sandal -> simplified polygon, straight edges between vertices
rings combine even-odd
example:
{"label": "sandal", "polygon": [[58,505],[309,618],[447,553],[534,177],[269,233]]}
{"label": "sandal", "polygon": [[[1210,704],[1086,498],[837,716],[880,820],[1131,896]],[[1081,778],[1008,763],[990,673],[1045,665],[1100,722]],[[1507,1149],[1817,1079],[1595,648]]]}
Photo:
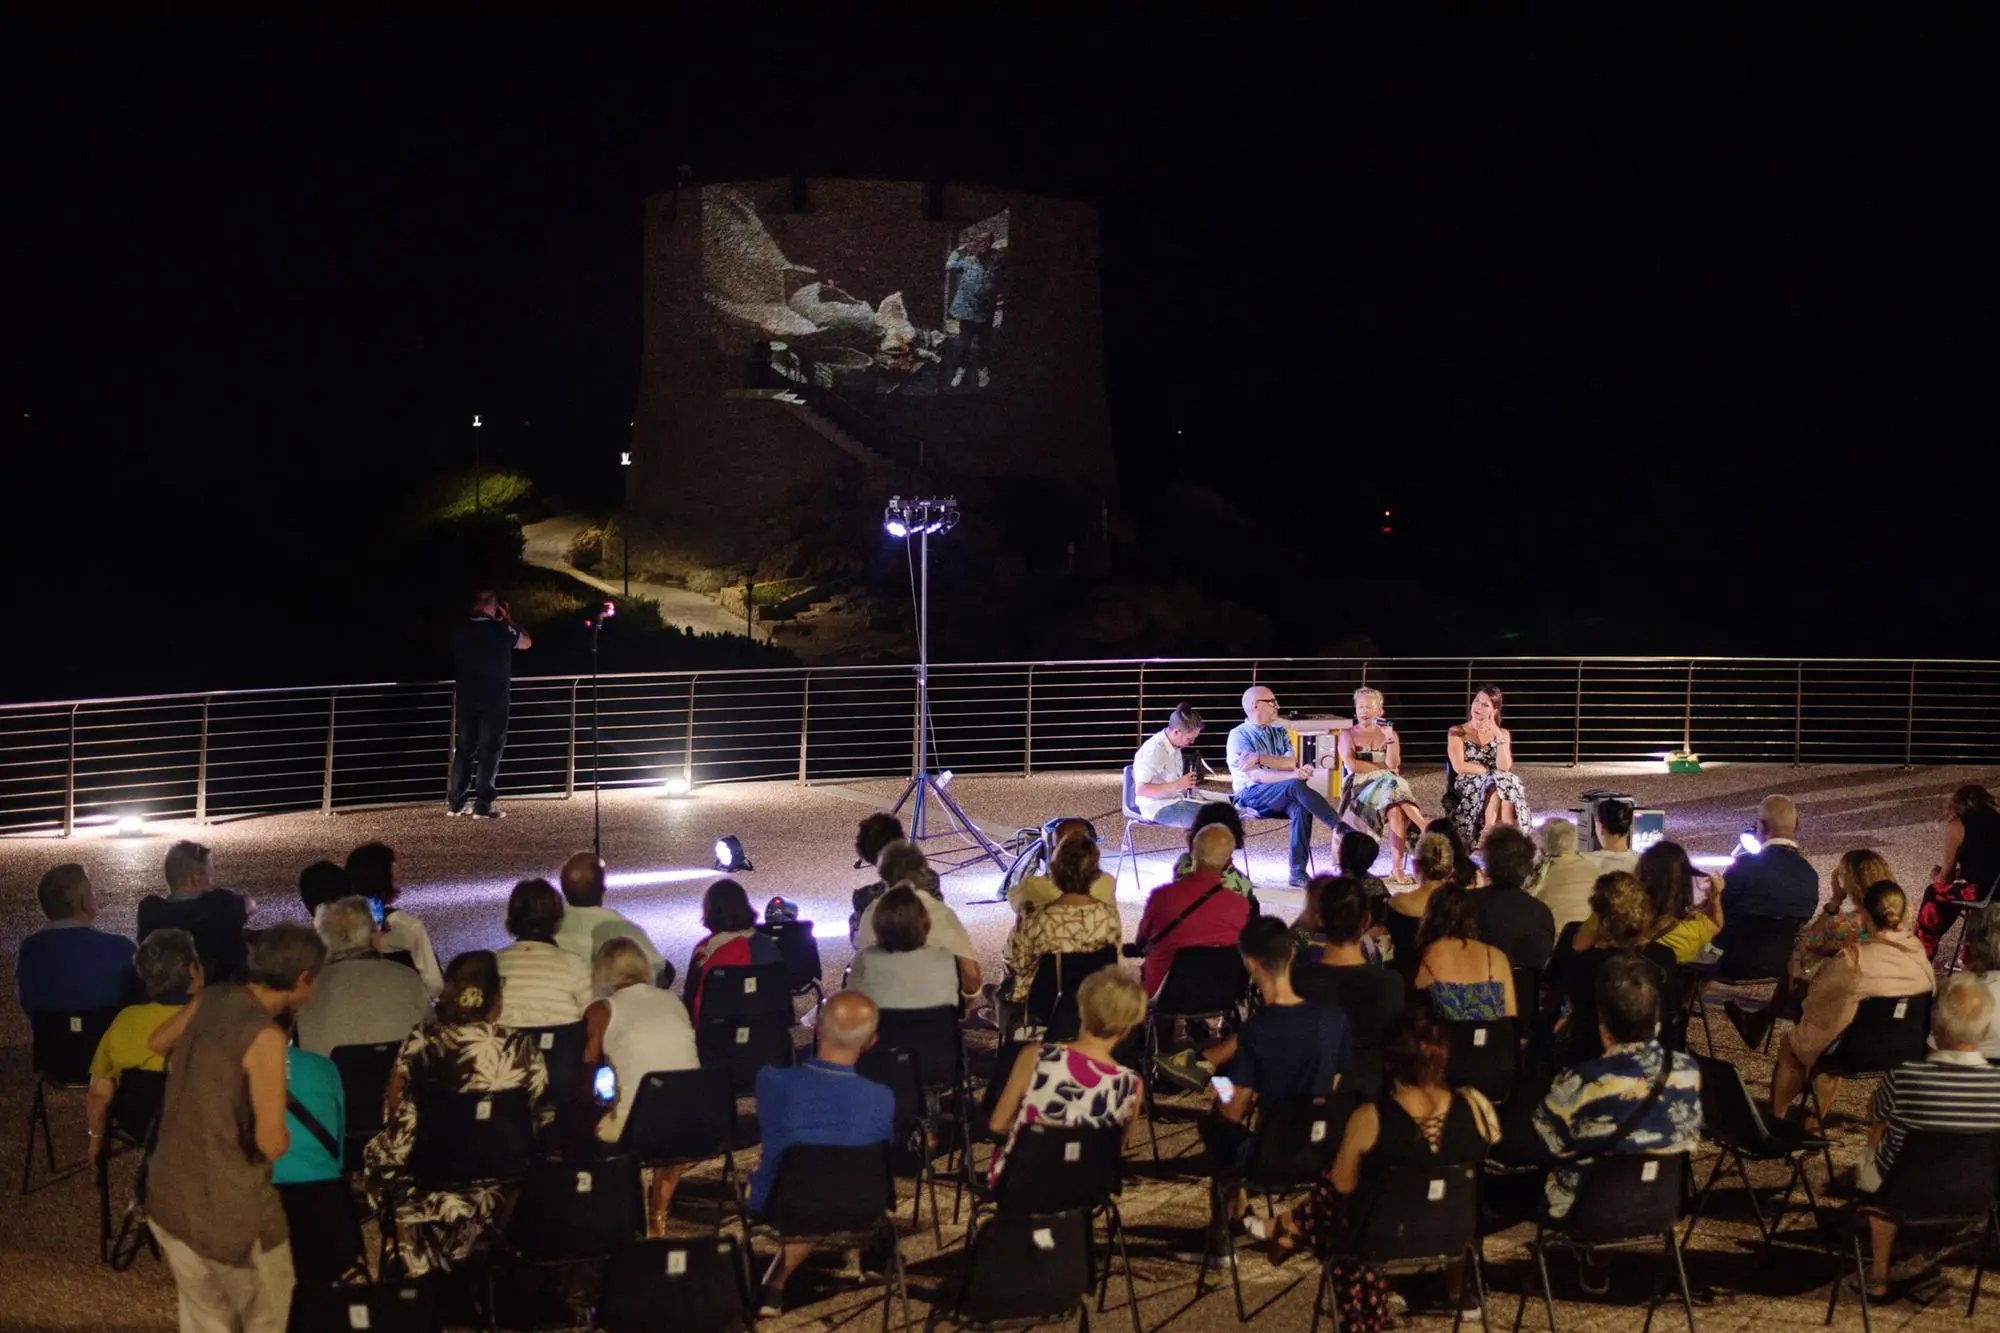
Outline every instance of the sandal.
{"label": "sandal", "polygon": [[[1866,1299],[1871,1305],[1878,1306],[1891,1303],[1896,1299],[1896,1289],[1894,1284],[1885,1284],[1879,1291],[1870,1286],[1866,1293]],[[1843,1279],[1843,1288],[1847,1293],[1859,1295],[1863,1292],[1858,1278],[1852,1274]]]}
{"label": "sandal", "polygon": [[1288,1214],[1280,1214],[1268,1220],[1252,1216],[1244,1218],[1244,1226],[1247,1233],[1263,1243],[1266,1258],[1273,1267],[1280,1267],[1301,1251],[1301,1234]]}

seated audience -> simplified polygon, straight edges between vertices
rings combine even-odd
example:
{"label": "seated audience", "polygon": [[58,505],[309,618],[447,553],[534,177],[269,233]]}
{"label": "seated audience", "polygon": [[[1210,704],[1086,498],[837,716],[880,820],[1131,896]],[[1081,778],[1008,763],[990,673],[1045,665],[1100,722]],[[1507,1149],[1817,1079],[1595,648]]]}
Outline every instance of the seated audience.
{"label": "seated audience", "polygon": [[1100,873],[1098,847],[1087,838],[1071,837],[1058,844],[1050,869],[1060,895],[1035,911],[1017,918],[1005,944],[1004,957],[1012,979],[1006,998],[1019,1005],[1028,999],[1042,955],[1054,953],[1082,953],[1120,946],[1124,935],[1117,907],[1093,895],[1090,888]]}
{"label": "seated audience", "polygon": [[1677,997],[1680,993],[1679,968],[1670,950],[1649,940],[1652,913],[1650,903],[1635,877],[1618,871],[1599,877],[1591,901],[1592,915],[1555,949],[1547,977],[1550,994],[1561,999],[1564,1012],[1558,1016],[1552,1049],[1559,1069],[1600,1056],[1597,1004],[1599,972],[1612,958],[1633,953],[1651,963],[1661,997]]}
{"label": "seated audience", "polygon": [[165,877],[170,892],[165,896],[154,895],[143,898],[138,907],[137,936],[141,941],[154,930],[164,928],[185,929],[194,939],[207,977],[212,984],[235,979],[246,965],[247,953],[244,929],[252,904],[234,892],[213,887],[211,850],[200,844],[185,840],[171,846],[165,859]]}
{"label": "seated audience", "polygon": [[1465,842],[1456,826],[1450,818],[1441,817],[1432,821],[1424,827],[1424,834],[1437,834],[1447,839],[1453,856],[1452,882],[1467,888],[1473,887],[1478,877],[1479,868],[1472,855],[1471,845]]}
{"label": "seated audience", "polygon": [[1442,1022],[1480,1022],[1515,1016],[1516,1007],[1511,966],[1505,952],[1481,940],[1473,892],[1447,884],[1432,894],[1416,944],[1419,961],[1413,988],[1428,995],[1433,1010]]}
{"label": "seated audience", "polygon": [[[285,1049],[287,1152],[272,1165],[273,1185],[301,1184],[339,1179],[345,1174],[345,1091],[338,1068],[328,1057],[288,1044]],[[294,1033],[297,1015],[288,1011],[275,1020],[288,1035]],[[411,970],[389,963],[408,974]]]}
{"label": "seated audience", "polygon": [[[598,1121],[595,1134],[600,1143],[617,1144],[645,1074],[695,1069],[700,1065],[691,1017],[679,996],[654,984],[653,962],[630,936],[612,935],[599,945],[592,967],[594,985],[602,996],[586,1009],[585,1068],[607,1063],[616,1073],[617,1100]],[[679,1166],[647,1167],[648,1235],[656,1238],[665,1235],[671,1200],[682,1172]]]}
{"label": "seated audience", "polygon": [[[1060,893],[1049,874],[1028,874],[1007,888],[1008,903],[1019,916],[1029,913],[1054,900]],[[1095,842],[1091,824],[1082,818],[1069,818],[1057,821],[1047,835],[1049,846],[1046,864],[1052,864],[1056,850],[1070,837],[1081,837]],[[1091,895],[1115,906],[1116,896],[1116,882],[1113,876],[1100,873],[1090,886]]]}
{"label": "seated audience", "polygon": [[1140,746],[1133,760],[1133,788],[1137,813],[1153,824],[1190,829],[1203,804],[1227,801],[1218,794],[1203,793],[1199,785],[1201,776],[1198,757],[1192,760],[1185,752],[1196,743],[1206,724],[1201,714],[1190,705],[1182,702],[1171,711],[1166,726]]}
{"label": "seated audience", "polygon": [[[1173,870],[1176,879],[1190,872],[1194,865],[1193,842],[1203,829],[1211,825],[1226,827],[1231,832],[1236,852],[1242,852],[1246,838],[1240,816],[1233,805],[1226,801],[1207,802],[1196,816],[1187,834],[1187,848],[1176,860]],[[1238,869],[1233,862],[1222,870],[1222,877],[1225,888],[1250,902],[1254,912],[1256,902],[1254,888],[1248,876]]]}
{"label": "seated audience", "polygon": [[433,1019],[411,1032],[400,1049],[390,1079],[384,1128],[366,1145],[364,1178],[369,1200],[377,1211],[394,1204],[394,1229],[386,1240],[410,1277],[420,1278],[461,1265],[514,1194],[503,1184],[436,1188],[411,1178],[410,1161],[420,1133],[421,1108],[425,1093],[480,1093],[527,1089],[534,1126],[544,1148],[552,1144],[556,1115],[545,1064],[532,1036],[499,1023],[506,990],[495,953],[481,949],[455,956],[445,970],[445,987],[436,1004]]}
{"label": "seated audience", "polygon": [[1820,887],[1817,873],[1802,854],[1796,841],[1797,811],[1790,798],[1773,795],[1760,803],[1754,832],[1761,845],[1757,853],[1737,857],[1727,869],[1711,873],[1712,892],[1727,887],[1729,920],[1712,943],[1722,954],[1720,976],[1725,980],[1777,975],[1792,945],[1789,938],[1782,941],[1783,951],[1775,960],[1760,956],[1773,947],[1766,939],[1776,922],[1805,922],[1820,906]]}
{"label": "seated audience", "polygon": [[1021,1127],[1039,1122],[1065,1126],[1132,1126],[1144,1101],[1141,1076],[1118,1062],[1115,1051],[1146,1018],[1147,998],[1140,985],[1119,967],[1106,967],[1085,979],[1077,991],[1080,1032],[1070,1042],[1033,1044],[1020,1051],[995,1102],[988,1128],[1005,1139],[993,1156],[988,1175],[989,1185],[997,1182]]}
{"label": "seated audience", "polygon": [[1501,950],[1513,968],[1545,969],[1556,940],[1556,925],[1550,907],[1523,891],[1534,867],[1535,850],[1532,840],[1519,829],[1504,826],[1490,831],[1482,845],[1486,883],[1471,893],[1480,940]]}
{"label": "seated audience", "polygon": [[163,1073],[166,1067],[164,1055],[151,1049],[150,1038],[203,990],[204,979],[192,937],[183,931],[169,928],[154,932],[137,951],[134,961],[138,978],[143,984],[146,1001],[122,1008],[99,1041],[90,1064],[90,1082],[86,1097],[90,1160],[95,1164],[103,1150],[109,1109],[120,1075],[132,1069]]}
{"label": "seated audience", "polygon": [[[1342,793],[1341,814],[1364,829],[1374,840],[1386,833],[1390,841],[1392,878],[1401,885],[1414,882],[1405,876],[1405,854],[1425,820],[1408,783],[1400,773],[1401,757],[1400,739],[1392,726],[1382,720],[1383,700],[1380,692],[1366,686],[1354,692],[1355,723],[1337,734],[1337,754],[1348,775]],[[1343,853],[1342,874],[1355,874]],[[1360,870],[1363,875],[1373,866],[1373,856]]]}
{"label": "seated audience", "polygon": [[1967,974],[1992,994],[1995,1002],[1994,1021],[1980,1042],[1980,1051],[1985,1058],[2000,1063],[2000,902],[1980,910],[1968,925],[1965,937],[1964,954]]}
{"label": "seated audience", "polygon": [[299,1009],[296,1040],[303,1050],[327,1056],[338,1046],[402,1041],[429,1013],[430,1003],[421,979],[413,969],[384,959],[377,948],[379,938],[368,899],[355,894],[320,906],[314,923],[329,952],[311,998]]}
{"label": "seated audience", "polygon": [[[1960,978],[1949,983],[1940,994],[1933,1017],[1932,1048],[1924,1060],[1904,1064],[1889,1072],[1875,1090],[1870,1109],[1872,1154],[1865,1152],[1857,1166],[1856,1185],[1864,1194],[1877,1192],[1912,1132],[1983,1134],[2000,1133],[2000,1069],[1990,1065],[1978,1049],[1994,1023],[1994,996],[1975,980]],[[1889,1297],[1889,1273],[1897,1225],[1892,1219],[1867,1211],[1871,1234],[1872,1260],[1868,1294],[1872,1301]]]}
{"label": "seated audience", "polygon": [[1857,849],[1844,853],[1832,872],[1832,897],[1807,923],[1795,940],[1785,976],[1769,999],[1732,997],[1724,1001],[1725,1012],[1749,1049],[1761,1049],[1772,1026],[1781,1018],[1797,1019],[1809,983],[1827,960],[1868,937],[1868,925],[1862,902],[1866,889],[1879,882],[1893,882],[1893,874],[1887,862],[1874,851]]}
{"label": "seated audience", "polygon": [[1934,868],[1916,917],[1914,932],[1928,955],[1934,956],[1942,937],[1964,909],[1964,905],[1986,896],[2000,880],[2000,814],[1991,791],[1982,786],[1970,784],[1959,787],[1948,801],[1941,821],[1946,832],[1940,864]]}
{"label": "seated audience", "polygon": [[1723,879],[1710,879],[1708,897],[1698,908],[1694,902],[1694,871],[1685,850],[1677,843],[1662,841],[1638,857],[1636,877],[1646,893],[1653,916],[1651,939],[1672,952],[1679,965],[1694,963],[1706,945],[1718,935],[1724,924]]}
{"label": "seated audience", "polygon": [[373,900],[381,905],[383,916],[380,950],[394,962],[404,954],[423,980],[428,995],[434,999],[442,990],[443,980],[438,958],[424,923],[416,915],[395,905],[403,894],[399,862],[394,850],[381,843],[372,842],[353,849],[345,865],[350,892]]}
{"label": "seated audience", "polygon": [[153,1033],[152,1047],[171,1051],[163,1110],[148,1171],[147,1212],[149,1224],[177,1284],[183,1328],[279,1331],[285,1327],[294,1283],[287,1222],[272,1180],[273,1165],[291,1146],[286,1113],[285,1034],[275,1019],[305,1001],[324,958],[324,944],[308,926],[284,921],[262,932],[248,952],[242,979],[213,983]]}
{"label": "seated audience", "polygon": [[[929,945],[947,950],[956,960],[960,992],[969,995],[979,993],[982,975],[975,948],[960,918],[943,899],[937,875],[914,842],[898,841],[884,847],[878,859],[878,871],[883,875],[884,891],[905,883],[919,891],[919,900],[930,918]],[[882,894],[877,892],[860,916],[853,932],[856,950],[865,949],[877,943],[873,922],[874,906]]]}
{"label": "seated audience", "polygon": [[578,852],[567,860],[561,872],[560,887],[566,906],[555,943],[588,965],[593,964],[598,949],[609,939],[619,937],[632,939],[646,958],[656,979],[665,963],[641,927],[617,911],[603,905],[606,891],[606,875],[603,860],[591,852]]}
{"label": "seated audience", "polygon": [[1417,938],[1431,898],[1441,888],[1456,883],[1454,851],[1450,839],[1440,834],[1427,832],[1418,842],[1415,860],[1418,883],[1416,888],[1396,895],[1387,901],[1380,920],[1390,946],[1385,959],[1408,981],[1413,980],[1420,960]]}
{"label": "seated audience", "polygon": [[[1885,881],[1867,889],[1862,906],[1869,922],[1869,937],[1829,961],[1815,977],[1804,998],[1800,1019],[1780,1040],[1777,1062],[1772,1075],[1772,1112],[1780,1118],[1787,1116],[1822,1053],[1849,1027],[1863,998],[1932,995],[1936,982],[1929,958],[1908,929],[1909,904],[1901,887]],[[1839,1080],[1821,1075],[1817,1082],[1820,1107],[1832,1106]],[[1809,1132],[1818,1133],[1818,1126],[1809,1116],[1805,1122]]]}
{"label": "seated audience", "polygon": [[300,874],[298,883],[300,900],[310,918],[315,916],[320,906],[354,894],[344,867],[329,860],[319,860],[306,867]]}
{"label": "seated audience", "polygon": [[1330,880],[1321,902],[1325,941],[1314,964],[1295,959],[1292,974],[1293,989],[1307,1002],[1335,1007],[1346,1017],[1353,1070],[1352,1084],[1359,1095],[1371,1096],[1380,1090],[1379,1048],[1386,1032],[1405,1007],[1407,988],[1402,974],[1368,958],[1362,943],[1371,929],[1370,896],[1351,880]]}
{"label": "seated audience", "polygon": [[702,989],[709,970],[714,967],[753,967],[783,963],[778,945],[770,935],[756,930],[756,915],[741,884],[725,877],[712,883],[702,895],[702,922],[709,933],[697,943],[692,954],[682,994],[693,1021],[700,1021]]}
{"label": "seated audience", "polygon": [[81,864],[67,863],[55,866],[43,875],[37,887],[37,900],[48,924],[21,940],[16,959],[17,998],[25,1013],[73,1014],[114,1009],[137,997],[133,941],[96,928],[97,902],[89,877]]}
{"label": "seated audience", "polygon": [[494,954],[506,995],[496,1021],[513,1029],[555,1027],[579,1022],[593,997],[590,969],[583,961],[554,944],[565,910],[562,898],[545,879],[528,879],[518,882],[509,899],[505,925],[516,942]]}
{"label": "seated audience", "polygon": [[855,955],[846,985],[872,998],[879,1009],[924,1009],[957,1005],[961,999],[956,961],[948,950],[929,945],[930,919],[915,889],[906,884],[892,889],[875,903],[873,921],[876,943]]}
{"label": "seated audience", "polygon": [[[1545,1187],[1547,1217],[1565,1217],[1584,1181],[1578,1160],[1608,1155],[1691,1153],[1701,1138],[1702,1118],[1699,1069],[1692,1057],[1668,1052],[1655,1036],[1665,1009],[1657,972],[1643,959],[1625,951],[1609,956],[1597,970],[1595,1014],[1602,1054],[1559,1073],[1532,1122],[1552,1166]],[[1602,876],[1600,886],[1612,881],[1637,886],[1628,874]],[[1661,1094],[1647,1099],[1665,1071]],[[1586,1277],[1586,1289],[1603,1291]]]}
{"label": "seated audience", "polygon": [[1339,817],[1323,795],[1309,784],[1318,771],[1294,752],[1291,730],[1278,721],[1278,703],[1271,689],[1255,684],[1244,692],[1242,703],[1246,720],[1230,731],[1226,748],[1235,805],[1262,818],[1290,819],[1290,885],[1303,888],[1308,879],[1312,833],[1315,817],[1331,830],[1340,826]]}
{"label": "seated audience", "polygon": [[[903,825],[894,815],[876,812],[859,821],[854,845],[856,853],[855,869],[876,867],[882,850],[891,844],[905,840]],[[857,935],[861,916],[868,906],[892,886],[878,877],[875,881],[853,892],[849,929],[851,943]]]}
{"label": "seated audience", "polygon": [[1596,804],[1593,822],[1598,846],[1596,850],[1585,854],[1587,860],[1596,867],[1598,874],[1620,871],[1636,875],[1639,856],[1630,846],[1630,835],[1634,820],[1634,804],[1626,800],[1603,800]]}
{"label": "seated audience", "polygon": [[[894,1095],[887,1086],[861,1077],[854,1068],[860,1056],[874,1045],[879,1014],[873,1001],[858,991],[844,990],[829,997],[818,1022],[818,1054],[790,1068],[766,1067],[758,1071],[755,1090],[762,1144],[760,1159],[750,1178],[747,1205],[753,1215],[762,1212],[781,1173],[785,1150],[794,1146],[856,1147],[889,1141],[893,1133]],[[808,1242],[785,1242],[762,1278],[761,1309],[767,1316],[782,1313],[784,1284],[812,1249]]]}
{"label": "seated audience", "polygon": [[[1337,856],[1340,876],[1359,882],[1369,895],[1372,908],[1387,901],[1390,896],[1389,886],[1371,871],[1380,849],[1379,841],[1368,834],[1350,830],[1341,836]],[[1404,878],[1397,881],[1402,884],[1415,884],[1414,878]]]}
{"label": "seated audience", "polygon": [[1599,874],[1592,863],[1578,851],[1578,834],[1575,825],[1567,819],[1550,818],[1541,829],[1545,849],[1527,889],[1530,894],[1539,899],[1549,908],[1557,930],[1582,920],[1589,914],[1589,899]]}
{"label": "seated audience", "polygon": [[1249,903],[1222,886],[1222,872],[1230,863],[1236,847],[1228,830],[1220,825],[1208,825],[1194,838],[1194,870],[1151,892],[1136,931],[1135,941],[1144,947],[1140,982],[1147,996],[1157,995],[1179,951],[1188,947],[1234,947],[1249,916]]}

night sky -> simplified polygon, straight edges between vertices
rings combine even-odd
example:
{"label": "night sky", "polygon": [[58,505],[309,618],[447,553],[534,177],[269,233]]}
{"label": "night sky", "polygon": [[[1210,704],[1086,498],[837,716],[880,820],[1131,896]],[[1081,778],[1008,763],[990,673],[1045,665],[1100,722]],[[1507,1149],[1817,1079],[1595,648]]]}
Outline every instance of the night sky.
{"label": "night sky", "polygon": [[[1179,482],[1219,491],[1252,520],[1212,541],[1254,583],[1400,652],[1720,651],[1885,656],[2000,653],[1990,616],[1991,396],[1973,378],[1991,353],[1990,121],[1972,24],[1750,32],[1733,27],[1538,29],[1498,20],[1385,28],[1328,21],[1043,23],[998,16],[972,21],[770,22],[733,31],[573,22],[6,26],[6,385],[8,697],[248,683],[290,652],[303,679],[326,679],[350,628],[312,606],[399,492],[465,460],[471,411],[498,424],[486,447],[586,502],[609,497],[638,379],[641,201],[689,164],[698,180],[792,173],[958,179],[1093,200],[1102,210],[1108,387],[1126,505],[1141,512]],[[1356,565],[1479,609],[1458,626],[1397,635],[1403,605],[1342,604]]]}

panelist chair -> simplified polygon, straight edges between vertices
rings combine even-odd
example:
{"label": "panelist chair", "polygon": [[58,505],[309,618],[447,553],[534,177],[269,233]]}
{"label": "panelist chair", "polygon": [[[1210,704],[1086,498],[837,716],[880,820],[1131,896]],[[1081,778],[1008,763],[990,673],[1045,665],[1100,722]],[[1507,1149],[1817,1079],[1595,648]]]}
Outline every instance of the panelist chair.
{"label": "panelist chair", "polygon": [[1122,770],[1121,813],[1124,823],[1117,874],[1121,880],[1125,865],[1129,861],[1132,865],[1135,888],[1143,889],[1144,885],[1140,878],[1134,840],[1134,830],[1139,827],[1156,828],[1173,828],[1169,825],[1160,824],[1143,816],[1137,806],[1136,787],[1133,766],[1128,764]]}

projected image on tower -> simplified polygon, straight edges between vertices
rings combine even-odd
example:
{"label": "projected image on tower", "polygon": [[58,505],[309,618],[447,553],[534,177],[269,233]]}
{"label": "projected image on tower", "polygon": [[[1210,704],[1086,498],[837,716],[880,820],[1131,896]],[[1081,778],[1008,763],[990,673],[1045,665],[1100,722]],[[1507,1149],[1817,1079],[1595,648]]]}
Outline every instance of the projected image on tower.
{"label": "projected image on tower", "polygon": [[1004,319],[1009,214],[1007,210],[957,230],[948,243],[937,234],[938,223],[915,223],[892,234],[856,239],[849,217],[786,214],[778,219],[782,242],[747,193],[738,186],[712,185],[700,189],[704,298],[753,344],[764,378],[842,394],[872,393],[917,396],[976,393],[994,384],[993,340]]}

